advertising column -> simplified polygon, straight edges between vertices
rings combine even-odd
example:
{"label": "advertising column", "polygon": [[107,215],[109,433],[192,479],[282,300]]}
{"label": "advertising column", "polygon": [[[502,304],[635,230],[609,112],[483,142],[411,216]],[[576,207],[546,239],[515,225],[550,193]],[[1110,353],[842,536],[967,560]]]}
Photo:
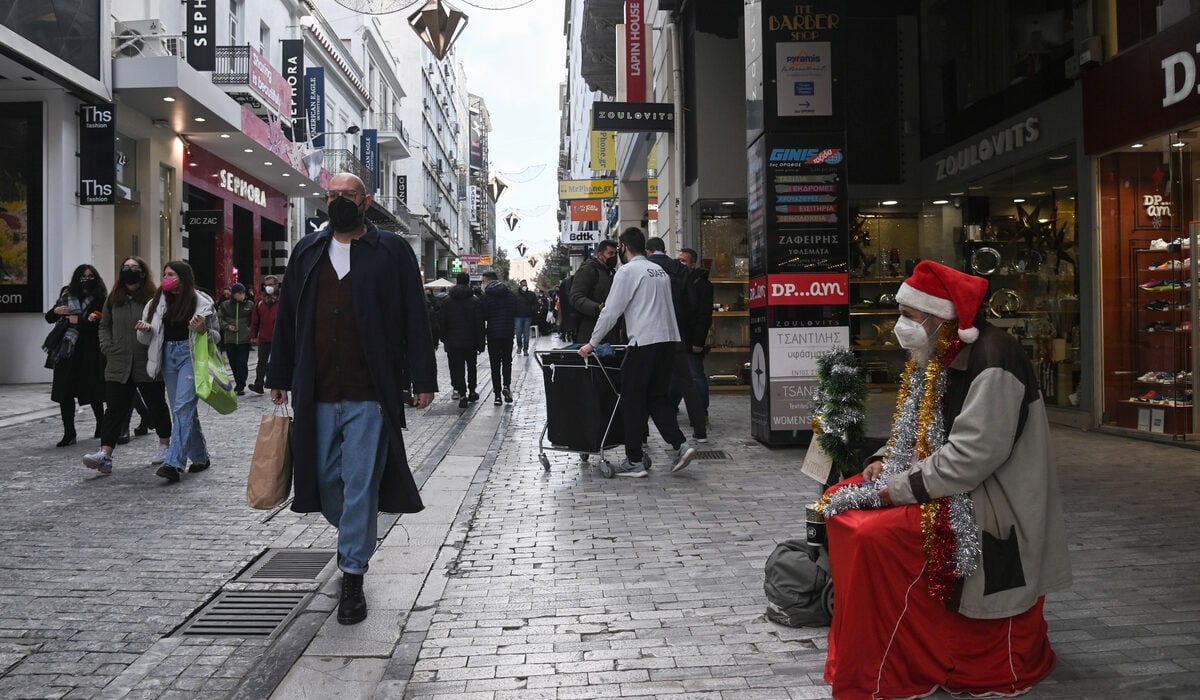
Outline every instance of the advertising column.
{"label": "advertising column", "polygon": [[840,104],[839,70],[841,2],[792,3],[773,0],[752,0],[746,4],[747,48],[748,209],[750,250],[751,430],[754,438],[768,445],[807,445],[811,439],[813,397],[817,387],[816,362],[825,352],[849,347],[848,214],[844,117]]}

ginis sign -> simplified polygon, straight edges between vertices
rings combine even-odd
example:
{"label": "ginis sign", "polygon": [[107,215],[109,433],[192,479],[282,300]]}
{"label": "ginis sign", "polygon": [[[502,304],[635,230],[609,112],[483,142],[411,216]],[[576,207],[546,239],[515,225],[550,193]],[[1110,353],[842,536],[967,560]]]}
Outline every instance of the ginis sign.
{"label": "ginis sign", "polygon": [[588,221],[601,221],[601,200],[592,199],[588,200],[577,200],[570,203],[570,220],[575,222]]}

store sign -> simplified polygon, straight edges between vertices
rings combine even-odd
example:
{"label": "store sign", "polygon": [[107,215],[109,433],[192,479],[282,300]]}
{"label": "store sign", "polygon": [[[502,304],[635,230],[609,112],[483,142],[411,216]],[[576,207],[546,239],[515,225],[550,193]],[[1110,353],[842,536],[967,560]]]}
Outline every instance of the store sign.
{"label": "store sign", "polygon": [[187,63],[199,71],[213,71],[216,67],[215,4],[214,0],[186,0]]}
{"label": "store sign", "polygon": [[78,200],[81,205],[108,205],[116,203],[116,132],[115,109],[112,104],[82,105],[79,112],[79,131]]}
{"label": "store sign", "polygon": [[776,45],[776,70],[777,108],[779,117],[798,117],[831,116],[833,111],[832,49],[830,42],[781,42]]}
{"label": "store sign", "polygon": [[616,138],[616,133],[611,131],[602,131],[592,130],[590,134],[590,168],[595,171],[608,171],[617,169]]}
{"label": "store sign", "polygon": [[596,130],[606,130],[622,132],[674,132],[675,116],[674,105],[666,103],[598,102],[593,104],[592,128]]}
{"label": "store sign", "polygon": [[1034,115],[1021,121],[1003,128],[991,134],[986,135],[977,142],[964,147],[936,162],[937,173],[935,180],[941,181],[987,162],[993,158],[1018,151],[1027,145],[1038,141],[1040,135],[1039,118]]}
{"label": "store sign", "polygon": [[263,207],[267,206],[266,192],[257,185],[226,169],[221,169],[218,173],[218,182],[222,188],[250,203]]}
{"label": "store sign", "polygon": [[783,305],[840,305],[849,303],[849,275],[844,273],[822,274],[780,274],[757,277],[751,283],[749,302],[752,307]]}
{"label": "store sign", "polygon": [[324,129],[325,119],[325,76],[323,67],[306,68],[304,90],[306,127],[311,139],[312,146],[316,148],[323,148],[325,143]]}
{"label": "store sign", "polygon": [[183,227],[189,233],[215,233],[223,230],[224,218],[224,210],[216,209],[214,210],[190,210],[184,213]]}
{"label": "store sign", "polygon": [[602,204],[601,200],[578,200],[570,202],[569,208],[569,219],[574,222],[593,221],[600,221],[602,218]]}
{"label": "store sign", "polygon": [[644,20],[644,0],[626,0],[624,18],[624,52],[626,95],[626,100],[631,103],[641,103],[646,101],[648,64],[646,47],[648,32]]}
{"label": "store sign", "polygon": [[379,170],[379,158],[378,131],[374,129],[362,129],[361,134],[361,151],[363,164],[372,175],[368,188],[368,194],[374,194],[377,190]]}
{"label": "store sign", "polygon": [[561,242],[568,245],[580,245],[595,244],[600,242],[602,238],[600,230],[583,230],[573,229],[564,225],[561,235]]}
{"label": "store sign", "polygon": [[407,175],[396,175],[396,186],[397,198],[401,204],[407,205]]}
{"label": "store sign", "polygon": [[248,78],[249,86],[258,98],[260,102],[276,113],[284,115],[290,115],[291,88],[286,78],[278,72],[260,52],[253,47],[249,47],[249,73]]}
{"label": "store sign", "polygon": [[1162,195],[1158,194],[1152,195],[1143,195],[1143,203],[1147,216],[1153,219],[1171,216],[1171,202]]}
{"label": "store sign", "polygon": [[590,180],[559,181],[559,200],[588,199],[606,199],[615,197],[615,180],[609,179],[594,179]]}
{"label": "store sign", "polygon": [[281,40],[282,66],[282,73],[289,86],[288,113],[292,121],[292,140],[297,142],[304,141],[306,132],[304,125],[303,79],[305,67],[304,62],[304,41],[300,39]]}

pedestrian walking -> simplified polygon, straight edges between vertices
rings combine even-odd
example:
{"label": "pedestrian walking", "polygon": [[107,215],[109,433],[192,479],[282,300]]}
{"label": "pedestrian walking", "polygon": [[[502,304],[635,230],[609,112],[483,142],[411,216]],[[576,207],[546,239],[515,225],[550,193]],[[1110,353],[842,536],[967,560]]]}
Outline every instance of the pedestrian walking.
{"label": "pedestrian walking", "polygon": [[910,356],[901,383],[890,443],[870,460],[863,474],[834,485],[822,501],[837,600],[829,636],[825,676],[838,699],[923,697],[941,688],[973,696],[1022,694],[1048,675],[1056,663],[1043,613],[1044,595],[1070,586],[1071,570],[1046,408],[1036,372],[1017,339],[981,318],[988,281],[930,261],[921,261],[895,294],[900,313],[895,334]]}
{"label": "pedestrian walking", "polygon": [[626,457],[616,471],[618,476],[645,477],[648,473],[643,464],[642,438],[645,434],[647,417],[652,419],[662,437],[672,446],[673,454],[672,472],[685,468],[695,456],[696,449],[685,437],[679,427],[668,394],[673,361],[680,338],[672,301],[670,277],[666,271],[645,257],[645,235],[638,227],[629,227],[617,238],[624,263],[618,270],[607,298],[588,342],[578,350],[582,357],[589,357],[620,318],[624,318],[629,341],[621,369],[621,408]]}
{"label": "pedestrian walking", "polygon": [[485,320],[482,302],[475,297],[470,287],[469,273],[461,272],[456,275],[456,285],[450,289],[448,298],[439,305],[439,316],[444,335],[443,342],[449,364],[450,377],[454,392],[453,397],[459,401],[459,408],[465,408],[480,398],[477,392],[477,373],[478,355],[485,348]]}
{"label": "pedestrian walking", "polygon": [[[610,240],[604,240],[599,243],[597,251],[594,255],[584,262],[574,276],[569,289],[569,304],[576,318],[575,337],[579,342],[588,342],[611,288],[618,258],[617,243]],[[606,337],[603,342],[613,343],[618,342],[620,334],[619,330],[615,327]]]}
{"label": "pedestrian walking", "polygon": [[528,356],[530,330],[538,309],[538,300],[536,294],[529,290],[525,280],[520,280],[516,296],[515,327],[516,353]]}
{"label": "pedestrian walking", "polygon": [[164,380],[173,423],[166,454],[155,474],[171,483],[177,483],[186,465],[188,473],[199,473],[211,467],[211,460],[198,415],[198,399],[193,363],[194,347],[197,342],[208,342],[207,333],[217,342],[221,337],[215,304],[210,296],[196,289],[194,271],[187,262],[170,261],[164,267],[160,288],[151,298],[140,321],[136,325],[138,341],[148,346],[146,372],[151,380]]}
{"label": "pedestrian walking", "polygon": [[[681,341],[676,344],[669,384],[668,396],[682,395],[693,432],[693,440],[697,442],[707,442],[707,416],[692,376],[688,357],[690,353],[689,346],[682,340],[687,334],[686,324],[691,312],[688,304],[687,287],[688,270],[682,263],[666,254],[665,243],[660,237],[650,237],[646,242],[648,260],[664,269],[670,276],[672,301]],[[678,405],[678,401],[671,397],[673,411]]]}
{"label": "pedestrian walking", "polygon": [[251,347],[251,324],[255,305],[247,297],[246,287],[240,283],[236,283],[231,286],[231,298],[220,303],[217,308],[224,342],[224,350],[230,364],[235,384],[235,393],[240,396],[245,394],[245,388],[248,377],[248,364]]}
{"label": "pedestrian walking", "polygon": [[[704,416],[698,428],[693,422],[693,437],[699,442],[707,442],[708,411],[710,396],[708,381],[704,365],[704,359],[709,350],[708,343],[708,334],[712,324],[713,286],[707,270],[697,264],[699,259],[697,252],[690,248],[682,248],[676,258],[686,269],[683,311],[680,326],[685,358],[689,377],[678,376],[677,381],[686,382],[690,379],[694,387],[694,392],[687,392],[673,384],[670,394],[672,405],[677,407],[683,398],[689,416]],[[699,402],[695,406],[686,404],[690,400]]]}
{"label": "pedestrian walking", "polygon": [[53,370],[51,397],[60,407],[64,435],[56,446],[63,447],[75,444],[77,437],[75,422],[76,405],[90,405],[96,421],[94,437],[100,438],[104,415],[104,358],[100,348],[98,330],[107,294],[106,286],[95,267],[89,264],[81,264],[73,271],[70,281],[61,291],[55,304],[45,315],[46,320],[55,326],[43,347],[47,352],[46,368]]}
{"label": "pedestrian walking", "polygon": [[250,390],[258,394],[262,394],[272,349],[273,336],[279,299],[279,278],[274,275],[267,275],[262,282],[262,298],[254,304],[250,331],[251,343],[257,345],[257,359],[254,382],[249,385]]}
{"label": "pedestrian walking", "polygon": [[337,622],[351,625],[366,619],[368,610],[362,583],[376,545],[378,512],[415,513],[424,508],[408,464],[402,434],[405,405],[427,408],[437,390],[435,357],[419,267],[411,247],[403,238],[384,232],[364,218],[372,199],[359,177],[344,172],[333,176],[326,194],[329,223],[297,242],[285,273],[267,381],[275,404],[294,403],[292,511],[319,512],[338,529],[338,564],[342,577]]}
{"label": "pedestrian walking", "polygon": [[511,373],[517,299],[508,287],[500,282],[496,273],[491,271],[483,273],[483,293],[485,324],[485,332],[494,393],[494,405],[499,406],[502,402],[511,403],[514,401],[511,390]]}
{"label": "pedestrian walking", "polygon": [[148,264],[139,257],[129,257],[123,261],[117,283],[107,297],[98,328],[99,347],[106,359],[104,373],[107,410],[102,424],[100,450],[83,457],[83,465],[105,475],[111,474],[113,467],[112,457],[116,445],[121,443],[122,431],[126,434],[133,407],[139,396],[146,406],[146,421],[154,426],[160,442],[160,449],[151,464],[160,465],[165,460],[172,430],[164,382],[151,378],[147,370],[148,351],[146,345],[138,342],[136,325],[142,320],[146,305],[157,292]]}

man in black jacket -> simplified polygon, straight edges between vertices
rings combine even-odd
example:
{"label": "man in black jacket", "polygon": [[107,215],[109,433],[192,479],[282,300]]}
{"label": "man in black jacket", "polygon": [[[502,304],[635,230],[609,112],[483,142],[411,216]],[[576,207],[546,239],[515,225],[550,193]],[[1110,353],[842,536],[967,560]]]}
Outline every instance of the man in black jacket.
{"label": "man in black jacket", "polygon": [[516,307],[517,303],[516,296],[503,284],[499,282],[497,273],[490,271],[483,273],[483,298],[485,314],[487,348],[489,356],[494,394],[494,405],[500,406],[502,402],[513,403],[511,390],[511,373]]}
{"label": "man in black jacket", "polygon": [[[577,323],[574,337],[584,343],[589,339],[611,288],[617,260],[617,243],[610,240],[602,240],[596,254],[585,262],[575,274],[570,290],[570,304],[576,313]],[[605,337],[604,342],[613,343],[619,336],[619,331],[615,328]]]}
{"label": "man in black jacket", "polygon": [[469,402],[477,401],[480,395],[476,392],[477,374],[477,354],[484,350],[484,318],[482,304],[474,295],[470,287],[469,273],[461,272],[456,277],[457,285],[450,289],[448,297],[440,304],[439,311],[444,344],[449,364],[450,379],[460,408],[466,408]]}
{"label": "man in black jacket", "polygon": [[538,300],[536,295],[528,289],[526,280],[520,280],[518,291],[516,295],[517,299],[515,319],[516,352],[528,356],[529,337],[531,325],[538,306]]}
{"label": "man in black jacket", "polygon": [[663,268],[671,278],[672,299],[681,338],[686,340],[677,345],[673,363],[669,396],[682,394],[696,442],[707,442],[707,416],[695,384],[692,380],[689,359],[689,346],[684,343],[689,338],[685,325],[690,314],[686,292],[686,287],[689,271],[681,262],[668,256],[665,252],[665,242],[659,237],[653,237],[646,240],[647,259]]}
{"label": "man in black jacket", "polygon": [[[682,248],[676,259],[688,270],[684,291],[686,301],[684,315],[680,320],[681,334],[690,375],[696,390],[691,396],[700,402],[699,407],[687,406],[689,416],[701,413],[707,417],[709,402],[709,389],[704,364],[704,357],[708,350],[707,340],[712,321],[713,287],[706,269],[697,265],[698,253],[690,248]],[[681,396],[686,401],[689,395],[674,386],[670,396],[677,407]],[[697,432],[696,437],[699,442],[706,437],[706,432]]]}

